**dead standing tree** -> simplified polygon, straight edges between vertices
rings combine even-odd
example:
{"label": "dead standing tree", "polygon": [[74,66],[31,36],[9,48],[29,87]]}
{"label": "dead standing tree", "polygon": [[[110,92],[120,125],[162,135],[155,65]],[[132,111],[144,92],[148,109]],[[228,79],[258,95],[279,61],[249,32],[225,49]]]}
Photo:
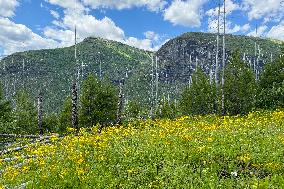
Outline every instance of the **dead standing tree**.
{"label": "dead standing tree", "polygon": [[122,120],[122,114],[124,106],[124,97],[125,99],[123,91],[124,82],[124,79],[122,79],[119,83],[119,99],[118,104],[117,119],[117,124],[121,124]]}
{"label": "dead standing tree", "polygon": [[72,90],[72,119],[71,117],[72,121],[72,124],[73,128],[77,131],[79,130],[78,121],[78,96],[77,85],[76,80],[73,81]]}
{"label": "dead standing tree", "polygon": [[42,136],[43,134],[42,122],[43,112],[43,105],[42,107],[43,101],[43,97],[42,92],[40,92],[38,98],[38,123],[39,135]]}

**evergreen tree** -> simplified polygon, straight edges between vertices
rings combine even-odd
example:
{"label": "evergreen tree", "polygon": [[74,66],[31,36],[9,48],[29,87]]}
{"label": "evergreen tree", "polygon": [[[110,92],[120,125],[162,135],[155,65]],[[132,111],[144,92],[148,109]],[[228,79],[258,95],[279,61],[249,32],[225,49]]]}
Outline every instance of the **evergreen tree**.
{"label": "evergreen tree", "polygon": [[165,97],[162,97],[162,99],[160,101],[158,109],[156,112],[156,116],[154,117],[161,118],[167,118],[172,119],[176,117],[177,115],[177,111],[173,103],[169,102]]}
{"label": "evergreen tree", "polygon": [[53,113],[49,114],[46,114],[43,118],[43,128],[44,132],[48,133],[55,132],[57,131],[58,125],[58,118],[57,114]]}
{"label": "evergreen tree", "polygon": [[231,115],[244,114],[249,112],[253,109],[255,105],[256,85],[255,78],[253,72],[246,63],[242,61],[241,56],[239,51],[234,52],[229,60],[229,64],[225,68],[225,78],[224,89],[225,103],[224,101],[225,107],[225,112]]}
{"label": "evergreen tree", "polygon": [[141,105],[138,101],[134,100],[131,101],[130,100],[126,106],[126,117],[129,118],[138,118],[140,116],[141,110]]}
{"label": "evergreen tree", "polygon": [[68,128],[71,128],[72,126],[72,105],[71,98],[69,97],[65,100],[62,111],[60,113],[59,117],[58,132],[62,133],[66,132],[67,127]]}
{"label": "evergreen tree", "polygon": [[282,108],[284,107],[284,97],[283,93],[284,89],[284,48],[282,52],[283,55],[277,59],[273,62],[265,65],[264,69],[260,77],[260,79],[258,87],[258,102],[257,104],[259,108],[269,109]]}
{"label": "evergreen tree", "polygon": [[182,113],[186,115],[203,115],[213,113],[214,111],[216,95],[216,90],[215,85],[211,85],[209,79],[199,68],[198,71],[193,74],[192,79],[193,79],[192,83],[190,87],[186,87],[181,96],[180,106],[181,106]]}
{"label": "evergreen tree", "polygon": [[18,129],[17,132],[20,133],[32,134],[36,134],[38,133],[37,120],[37,109],[33,101],[27,92],[23,90],[21,90],[17,92],[16,97],[16,103],[15,114],[17,129]]}
{"label": "evergreen tree", "polygon": [[80,123],[83,127],[91,127],[97,124],[105,125],[110,123],[114,123],[116,121],[118,104],[118,94],[116,89],[111,85],[109,81],[101,81],[97,78],[90,74],[87,79],[83,83],[81,98],[81,106],[79,119]]}
{"label": "evergreen tree", "polygon": [[6,100],[4,94],[2,86],[2,84],[0,84],[0,122],[3,124],[5,124],[12,121],[12,107],[11,102]]}

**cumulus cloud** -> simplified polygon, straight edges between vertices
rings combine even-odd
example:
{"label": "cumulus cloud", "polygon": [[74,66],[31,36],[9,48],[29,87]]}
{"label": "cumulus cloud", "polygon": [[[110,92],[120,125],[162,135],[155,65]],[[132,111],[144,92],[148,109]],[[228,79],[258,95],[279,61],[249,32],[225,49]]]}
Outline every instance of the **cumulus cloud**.
{"label": "cumulus cloud", "polygon": [[185,1],[179,0],[174,0],[170,6],[164,11],[164,20],[170,21],[172,24],[176,25],[180,25],[188,27],[199,27],[201,26],[202,12],[202,7],[206,2],[208,0],[189,0]]}
{"label": "cumulus cloud", "polygon": [[51,4],[59,6],[67,10],[74,11],[72,12],[76,11],[78,14],[78,12],[82,12],[86,9],[85,8],[80,2],[81,1],[75,0],[44,0],[47,2]]}
{"label": "cumulus cloud", "polygon": [[17,24],[13,22],[7,18],[0,17],[0,44],[4,49],[4,54],[10,54],[19,51],[29,50],[32,49],[53,48],[57,46],[57,42],[53,40],[49,39],[46,39],[34,33],[28,28],[24,25],[20,24]]}
{"label": "cumulus cloud", "polygon": [[14,16],[15,12],[14,14],[16,8],[19,4],[20,3],[16,0],[0,0],[0,16],[5,17],[10,17]]}
{"label": "cumulus cloud", "polygon": [[275,26],[273,26],[267,34],[267,37],[275,39],[283,40],[284,42],[284,21],[282,21],[282,22]]}
{"label": "cumulus cloud", "polygon": [[[74,30],[75,24],[77,29],[78,42],[82,41],[84,38],[92,36],[95,37],[100,37],[121,42],[135,47],[144,49],[149,50],[154,50],[153,45],[160,45],[159,40],[159,35],[151,31],[144,32],[146,39],[140,39],[133,37],[126,37],[124,31],[114,23],[112,19],[105,17],[101,19],[98,19],[92,15],[89,15],[86,7],[81,2],[74,0],[72,3],[66,4],[64,2],[57,0],[47,0],[52,4],[60,6],[64,8],[64,16],[59,20],[55,20],[51,23],[55,24],[53,26],[49,26],[44,29],[44,37],[57,41],[61,46],[69,46],[74,44]],[[107,1],[104,3],[111,2],[115,2],[113,1]],[[74,9],[80,6],[79,10]],[[93,2],[99,3],[99,1],[95,1]],[[144,1],[147,2],[151,1]]]}
{"label": "cumulus cloud", "polygon": [[267,21],[270,21],[275,19],[278,20],[284,15],[283,8],[284,10],[284,4],[283,0],[243,0],[243,11],[247,12],[249,20],[258,19],[260,19],[266,17]]}
{"label": "cumulus cloud", "polygon": [[[239,33],[247,33],[251,28],[252,27],[248,24],[241,25],[232,23],[231,21],[227,20],[226,25],[226,33],[232,34]],[[217,33],[218,29],[218,22],[215,20],[209,20],[208,27],[208,31],[212,33]],[[221,18],[220,23],[220,32],[223,32],[224,24],[223,25],[223,21]]]}
{"label": "cumulus cloud", "polygon": [[103,8],[120,9],[118,10],[125,9],[126,9],[134,7],[142,7],[144,6],[148,8],[148,10],[153,11],[159,11],[163,9],[167,3],[165,0],[83,0],[83,1],[86,6],[90,6],[94,9]]}
{"label": "cumulus cloud", "polygon": [[247,36],[251,36],[256,37],[266,36],[266,32],[268,28],[266,25],[263,25],[257,28],[257,33],[255,29],[251,31],[248,33],[247,32]]}
{"label": "cumulus cloud", "polygon": [[155,41],[159,41],[160,37],[159,34],[156,33],[152,31],[148,31],[144,33],[145,37],[148,39]]}
{"label": "cumulus cloud", "polygon": [[[226,14],[229,15],[233,13],[233,12],[241,9],[241,7],[238,3],[233,1],[234,0],[227,0],[226,3]],[[206,10],[206,15],[210,17],[216,17],[218,16],[218,12],[219,8],[217,5],[217,7],[210,9],[207,11]],[[221,11],[222,12],[224,8],[224,5],[223,5],[220,7]]]}
{"label": "cumulus cloud", "polygon": [[50,14],[56,19],[59,19],[60,17],[59,13],[53,10],[50,10]]}

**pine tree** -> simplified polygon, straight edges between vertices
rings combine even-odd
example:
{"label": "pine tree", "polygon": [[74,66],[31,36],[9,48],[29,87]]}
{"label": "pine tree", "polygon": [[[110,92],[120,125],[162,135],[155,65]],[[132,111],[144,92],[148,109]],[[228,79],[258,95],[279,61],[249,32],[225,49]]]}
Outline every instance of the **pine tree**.
{"label": "pine tree", "polygon": [[216,88],[214,84],[210,85],[210,80],[199,68],[196,73],[193,74],[192,79],[192,83],[190,87],[185,88],[181,96],[180,104],[181,108],[183,114],[188,115],[202,115],[209,114],[214,112],[216,95]]}
{"label": "pine tree", "polygon": [[283,108],[284,106],[284,97],[283,92],[284,88],[284,50],[283,48],[282,53],[283,55],[277,59],[273,62],[265,65],[264,69],[260,77],[260,80],[258,84],[258,101],[257,106],[260,108],[268,109]]}
{"label": "pine tree", "polygon": [[79,120],[82,127],[91,127],[99,123],[99,124],[103,126],[107,124],[114,123],[117,117],[118,95],[117,90],[111,85],[109,81],[101,81],[97,78],[90,74],[87,79],[83,83],[81,98],[81,106]]}
{"label": "pine tree", "polygon": [[158,118],[167,118],[172,119],[176,117],[177,115],[177,111],[173,103],[169,102],[165,97],[161,97],[163,98],[161,99],[159,104],[158,109],[156,112],[155,117]]}
{"label": "pine tree", "polygon": [[6,123],[11,122],[12,118],[12,107],[11,102],[6,100],[4,96],[3,87],[2,89],[2,84],[0,84],[0,122],[5,124]]}
{"label": "pine tree", "polygon": [[134,100],[131,101],[130,100],[126,106],[126,117],[129,118],[138,118],[140,116],[141,110],[141,105],[138,101]]}
{"label": "pine tree", "polygon": [[229,60],[229,64],[225,68],[225,81],[224,86],[225,108],[225,113],[230,115],[245,114],[249,112],[253,109],[255,105],[256,85],[255,78],[253,72],[246,63],[242,61],[241,55],[239,51],[235,51],[232,55]]}
{"label": "pine tree", "polygon": [[43,120],[43,128],[44,132],[49,133],[53,132],[57,132],[58,130],[57,131],[58,125],[58,115],[55,113],[50,113],[52,114],[48,114],[44,115]]}
{"label": "pine tree", "polygon": [[67,127],[68,128],[71,128],[72,126],[72,114],[71,116],[72,110],[72,105],[71,98],[69,97],[65,100],[62,111],[60,113],[59,117],[58,132],[62,133],[66,132]]}
{"label": "pine tree", "polygon": [[17,129],[17,133],[36,134],[38,133],[37,120],[37,110],[35,104],[32,99],[26,91],[22,90],[21,90],[17,92],[16,97],[16,103],[15,114]]}

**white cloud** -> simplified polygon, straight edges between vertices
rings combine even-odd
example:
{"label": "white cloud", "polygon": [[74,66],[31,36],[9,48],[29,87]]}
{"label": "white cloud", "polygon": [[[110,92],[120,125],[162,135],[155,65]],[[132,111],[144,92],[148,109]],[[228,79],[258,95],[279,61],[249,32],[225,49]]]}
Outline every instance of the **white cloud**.
{"label": "white cloud", "polygon": [[79,2],[81,1],[75,0],[44,0],[47,2],[54,5],[57,5],[67,10],[78,13],[85,11],[85,7]]}
{"label": "white cloud", "polygon": [[130,38],[126,39],[125,43],[131,46],[132,46],[142,49],[148,50],[152,50],[152,41],[148,39],[144,39],[140,40],[136,38],[132,37],[128,37]]}
{"label": "white cloud", "polygon": [[[232,34],[237,33],[246,33],[250,30],[251,26],[248,24],[241,25],[235,24],[228,20],[227,19],[226,26],[226,33]],[[208,31],[212,33],[217,33],[218,29],[218,25],[217,20],[210,20],[209,18]],[[224,25],[223,23],[223,19],[220,19],[220,32],[223,32]]]}
{"label": "white cloud", "polygon": [[268,30],[267,37],[275,39],[282,40],[284,41],[284,21],[282,21],[279,25],[273,26],[269,32]]}
{"label": "white cloud", "polygon": [[56,19],[59,19],[60,17],[59,13],[53,10],[50,10],[50,14]]}
{"label": "white cloud", "polygon": [[255,28],[253,29],[255,30],[250,31],[247,35],[247,36],[251,36],[256,37],[266,36],[266,32],[268,28],[266,25],[263,25],[257,28],[257,34]]}
{"label": "white cloud", "polygon": [[243,0],[243,9],[246,13],[247,12],[249,20],[257,19],[266,18],[267,21],[270,21],[275,19],[278,20],[282,18],[284,14],[283,10],[284,8],[284,4],[283,0]]}
{"label": "white cloud", "polygon": [[[49,26],[44,29],[44,36],[50,39],[58,41],[60,44],[60,46],[69,46],[74,44],[74,28],[76,24],[77,30],[78,42],[79,42],[86,38],[91,36],[96,37],[100,37],[121,42],[135,47],[144,49],[149,50],[153,50],[152,44],[156,45],[160,45],[159,40],[159,35],[151,31],[144,32],[146,39],[140,39],[133,37],[126,37],[123,30],[114,23],[110,18],[106,17],[102,19],[98,19],[92,15],[89,15],[86,10],[86,8],[80,2],[73,0],[73,3],[67,4],[58,0],[49,0],[53,4],[64,7],[64,16],[62,19],[53,21],[54,26]],[[75,10],[75,2],[77,7],[81,7],[80,10]]]}
{"label": "white cloud", "polygon": [[165,10],[164,15],[164,20],[170,21],[172,24],[176,25],[180,25],[188,27],[199,27],[201,26],[202,12],[202,6],[204,5],[207,0],[189,0],[185,1],[179,0],[174,0],[170,6]]}
{"label": "white cloud", "polygon": [[0,46],[4,48],[4,54],[10,54],[19,51],[23,51],[33,49],[53,48],[57,46],[57,45],[56,41],[48,39],[43,38],[40,36],[34,33],[28,28],[24,25],[20,24],[17,24],[11,21],[7,18],[1,18],[0,16]]}
{"label": "white cloud", "polygon": [[145,6],[151,11],[159,11],[163,9],[167,3],[165,0],[83,0],[83,1],[86,6],[90,6],[94,9],[103,8],[109,8],[122,10],[120,9],[126,9],[134,7],[141,7]]}
{"label": "white cloud", "polygon": [[[233,13],[233,12],[241,9],[240,5],[232,0],[227,0],[226,3],[226,15],[229,15]],[[219,8],[217,5],[217,7],[210,9],[207,11],[206,10],[206,15],[210,16],[211,17],[216,17],[218,16],[218,12]],[[223,5],[220,7],[221,11],[222,12],[224,8],[224,5]]]}
{"label": "white cloud", "polygon": [[10,17],[14,16],[15,12],[14,14],[16,8],[19,4],[20,3],[16,0],[0,0],[0,16],[6,17]]}
{"label": "white cloud", "polygon": [[70,46],[74,44],[74,32],[70,30],[55,29],[50,27],[46,27],[44,30],[44,35],[45,37],[53,40],[58,41],[58,45],[61,47]]}
{"label": "white cloud", "polygon": [[[148,31],[144,33],[146,38],[140,39],[133,37],[129,37],[125,36],[124,31],[113,22],[110,18],[106,17],[100,19],[88,14],[88,8],[83,5],[81,1],[77,0],[45,0],[45,2],[62,7],[64,15],[60,17],[59,13],[53,10],[50,10],[50,14],[55,18],[51,23],[51,25],[44,28],[42,37],[35,33],[30,29],[24,25],[15,23],[8,18],[4,18],[0,16],[0,45],[4,50],[3,54],[9,54],[20,51],[61,47],[70,46],[74,44],[74,26],[77,25],[78,42],[82,41],[84,38],[92,36],[95,37],[100,37],[121,42],[132,46],[148,50],[155,50],[162,44],[160,36],[152,31]],[[156,10],[159,1],[151,1],[145,0],[144,2],[148,9]],[[9,13],[5,13],[6,16],[11,16],[15,13],[13,11]],[[133,4],[136,6],[140,6],[140,4]],[[5,1],[0,0],[0,4]]]}
{"label": "white cloud", "polygon": [[159,41],[160,37],[158,33],[157,35],[156,33],[152,31],[148,31],[144,33],[144,34],[147,40],[148,39],[155,41]]}

